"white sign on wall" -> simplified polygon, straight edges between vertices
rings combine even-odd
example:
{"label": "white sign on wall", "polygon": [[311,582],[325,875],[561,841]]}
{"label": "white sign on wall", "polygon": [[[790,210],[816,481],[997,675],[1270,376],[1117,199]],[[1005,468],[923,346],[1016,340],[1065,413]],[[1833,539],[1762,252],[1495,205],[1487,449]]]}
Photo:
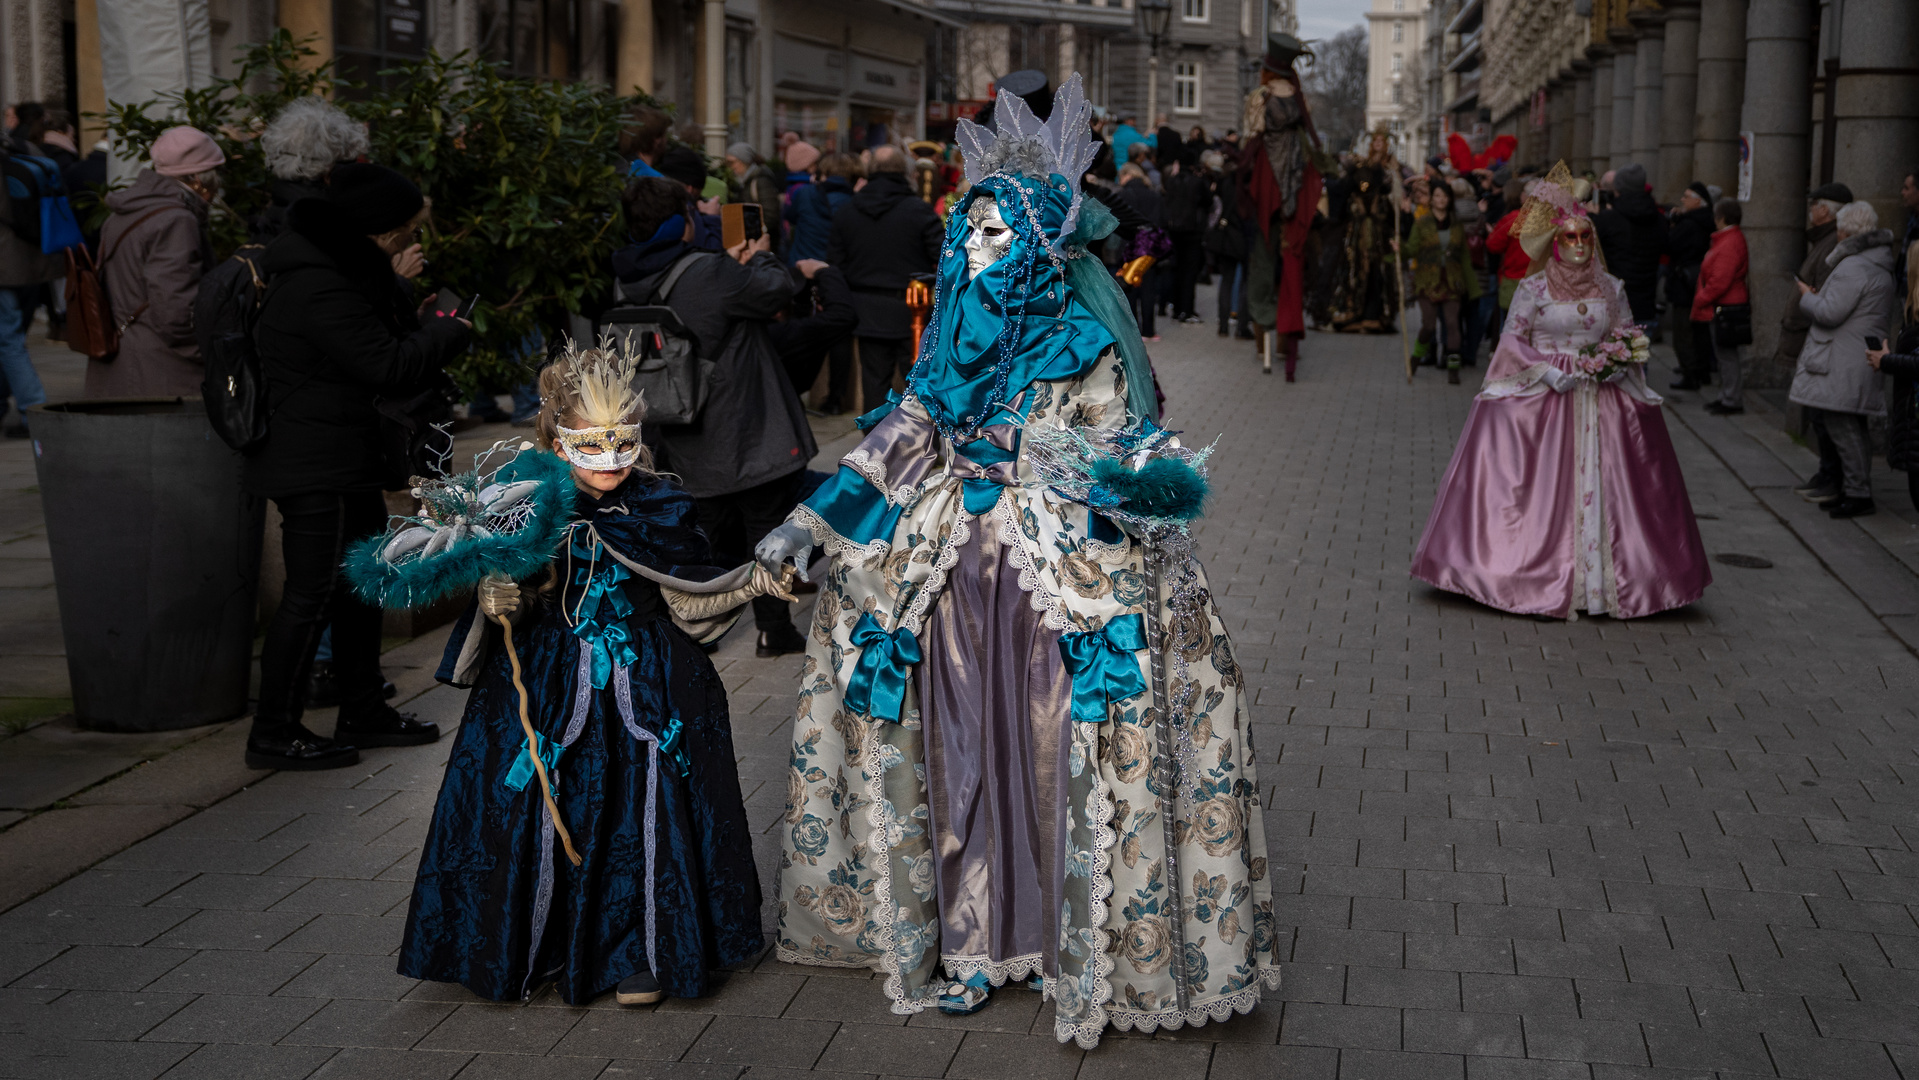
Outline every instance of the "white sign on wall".
{"label": "white sign on wall", "polygon": [[1737,192],[1737,199],[1742,202],[1749,202],[1752,197],[1753,169],[1753,150],[1754,134],[1748,130],[1739,134],[1738,150],[1739,154]]}

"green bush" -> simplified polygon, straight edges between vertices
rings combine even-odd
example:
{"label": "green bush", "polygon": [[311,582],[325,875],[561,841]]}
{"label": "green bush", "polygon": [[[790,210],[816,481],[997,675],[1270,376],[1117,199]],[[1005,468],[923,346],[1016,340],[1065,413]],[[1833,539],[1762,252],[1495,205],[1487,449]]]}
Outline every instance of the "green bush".
{"label": "green bush", "polygon": [[[619,198],[626,173],[616,140],[625,113],[648,98],[593,85],[507,77],[498,66],[463,54],[446,59],[434,54],[394,71],[387,88],[338,104],[370,127],[373,159],[411,177],[432,201],[432,222],[422,239],[429,266],[420,282],[425,296],[440,288],[482,297],[474,315],[477,347],[450,371],[465,392],[502,390],[527,378],[522,344],[541,328],[563,326],[566,314],[590,306],[608,282],[608,257],[625,239]],[[282,30],[271,41],[246,49],[238,73],[209,87],[138,104],[114,103],[103,117],[116,142],[143,158],[161,131],[183,122],[213,134],[226,153],[224,211],[215,215],[215,250],[223,257],[247,239],[245,223],[269,203],[271,182],[257,138],[267,121],[293,97],[336,90],[331,64],[308,67],[314,52]]]}

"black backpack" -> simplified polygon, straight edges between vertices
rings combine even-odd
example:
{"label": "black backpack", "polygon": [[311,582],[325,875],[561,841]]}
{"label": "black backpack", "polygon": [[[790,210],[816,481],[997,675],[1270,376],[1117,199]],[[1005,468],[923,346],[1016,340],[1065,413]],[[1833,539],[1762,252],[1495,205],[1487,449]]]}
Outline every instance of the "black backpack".
{"label": "black backpack", "polygon": [[266,383],[254,338],[254,329],[270,288],[259,264],[265,247],[249,243],[203,277],[194,305],[194,327],[205,369],[202,392],[210,424],[228,446],[244,453],[256,448],[266,439],[269,407]]}
{"label": "black backpack", "polygon": [[594,327],[597,335],[609,334],[634,350],[641,359],[632,385],[643,393],[648,421],[661,425],[685,425],[695,423],[703,406],[715,361],[700,356],[699,341],[665,302],[683,273],[700,259],[721,257],[708,251],[686,254],[662,274],[629,286],[616,282],[616,294],[623,303],[603,313]]}
{"label": "black backpack", "polygon": [[80,245],[84,240],[68,199],[61,169],[52,159],[33,155],[0,153],[0,172],[3,176],[11,213],[11,226],[16,235],[46,253],[55,253]]}

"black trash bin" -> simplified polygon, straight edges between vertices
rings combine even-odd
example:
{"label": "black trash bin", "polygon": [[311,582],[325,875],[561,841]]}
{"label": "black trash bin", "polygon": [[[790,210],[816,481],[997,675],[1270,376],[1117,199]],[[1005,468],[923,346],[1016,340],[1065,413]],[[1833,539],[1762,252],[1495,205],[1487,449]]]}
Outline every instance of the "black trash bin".
{"label": "black trash bin", "polygon": [[84,728],[112,731],[162,731],[227,720],[246,714],[264,503],[241,492],[241,458],[214,434],[199,400],[167,398],[81,401],[37,407],[30,419],[34,456],[46,522],[77,720]]}

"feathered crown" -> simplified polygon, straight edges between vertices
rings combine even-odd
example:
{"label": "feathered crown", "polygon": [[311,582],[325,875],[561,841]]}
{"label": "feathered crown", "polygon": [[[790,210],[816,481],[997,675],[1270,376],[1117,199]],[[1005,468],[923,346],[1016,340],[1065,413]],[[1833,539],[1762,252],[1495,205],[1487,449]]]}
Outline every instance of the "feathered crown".
{"label": "feathered crown", "polygon": [[1574,178],[1564,161],[1559,161],[1542,179],[1529,182],[1525,189],[1527,199],[1525,212],[1513,230],[1527,254],[1536,261],[1543,259],[1553,234],[1562,222],[1570,218],[1587,216],[1583,203],[1590,194],[1590,184],[1583,180]]}
{"label": "feathered crown", "polygon": [[561,358],[567,365],[567,380],[576,398],[575,413],[587,428],[613,428],[630,425],[642,408],[644,398],[632,384],[640,361],[628,342],[618,343],[613,334],[603,335],[597,348],[581,349],[576,341],[569,339]]}
{"label": "feathered crown", "polygon": [[1091,166],[1099,146],[1091,134],[1092,105],[1087,101],[1080,75],[1075,71],[1056,92],[1050,118],[1042,123],[1021,98],[1002,88],[994,108],[994,131],[962,118],[957,123],[956,132],[968,185],[976,184],[994,174],[1029,177],[1044,182],[1054,173],[1065,179],[1072,192],[1071,205],[1053,245],[1057,248],[1074,232],[1082,201],[1081,179]]}

